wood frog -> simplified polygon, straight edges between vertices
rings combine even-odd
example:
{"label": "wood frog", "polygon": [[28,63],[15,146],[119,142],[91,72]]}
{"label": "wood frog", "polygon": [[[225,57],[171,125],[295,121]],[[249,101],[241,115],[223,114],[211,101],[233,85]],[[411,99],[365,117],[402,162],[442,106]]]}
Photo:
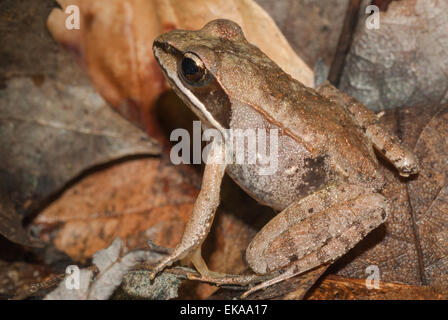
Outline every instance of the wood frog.
{"label": "wood frog", "polygon": [[275,174],[259,175],[259,164],[242,164],[213,161],[205,167],[202,186],[181,241],[169,255],[160,261],[151,274],[151,279],[166,267],[182,259],[188,258],[201,274],[211,277],[225,276],[209,271],[201,255],[201,246],[209,231],[220,200],[220,186],[225,171],[244,190],[259,202],[280,212],[258,232],[246,250],[246,262],[256,274],[276,274],[272,278],[252,288],[252,292],[335,260],[347,252],[371,231],[385,221],[389,210],[389,202],[381,193],[385,180],[381,173],[374,149],[392,163],[400,175],[409,176],[418,172],[418,164],[413,154],[399,143],[399,139],[386,131],[377,121],[376,115],[360,103],[327,84],[317,90],[307,87],[287,74],[259,49],[246,40],[240,27],[232,21],[220,19],[210,22],[198,31],[175,30],[161,35],[154,40],[153,48],[155,57],[172,88],[205,125],[223,132],[223,140],[214,142],[209,155],[210,159],[222,159],[226,153],[226,129],[241,129],[278,130],[278,162]]}

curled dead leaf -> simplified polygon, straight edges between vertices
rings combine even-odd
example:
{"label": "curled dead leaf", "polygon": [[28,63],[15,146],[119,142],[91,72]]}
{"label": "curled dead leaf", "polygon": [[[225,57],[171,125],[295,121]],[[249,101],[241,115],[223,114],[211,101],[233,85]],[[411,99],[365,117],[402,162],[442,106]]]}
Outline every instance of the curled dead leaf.
{"label": "curled dead leaf", "polygon": [[[153,57],[152,48],[153,39],[159,34],[174,29],[199,29],[211,20],[218,18],[232,19],[241,25],[249,41],[257,45],[287,72],[308,86],[313,86],[313,74],[309,67],[296,55],[270,16],[252,0],[206,0],[183,1],[179,0],[129,0],[121,1],[99,0],[95,1],[81,0],[59,0],[63,10],[54,9],[47,20],[48,28],[56,40],[75,52],[78,60],[87,70],[95,86],[101,95],[128,118],[148,130],[151,136],[160,137],[159,125],[155,117],[155,102],[159,95],[167,89],[164,79]],[[64,11],[68,5],[75,5],[79,7],[81,15],[79,30],[68,30],[65,26],[67,15]]]}
{"label": "curled dead leaf", "polygon": [[305,297],[310,300],[427,300],[446,299],[448,295],[448,290],[445,288],[437,288],[426,286],[414,286],[398,283],[380,282],[378,287],[367,287],[365,279],[353,279],[345,278],[333,275],[330,275],[324,279]]}
{"label": "curled dead leaf", "polygon": [[[161,258],[161,255],[150,251],[137,250],[128,252],[123,242],[120,238],[116,238],[107,248],[94,254],[93,259],[93,263],[97,269],[87,268],[78,270],[79,274],[79,283],[75,283],[80,287],[75,290],[68,284],[71,280],[75,286],[73,279],[74,274],[67,275],[60,283],[57,288],[48,294],[44,300],[107,300],[121,284],[125,275],[129,271],[137,264],[142,262],[155,263]],[[163,286],[160,280],[151,286],[156,292],[158,286]],[[173,297],[178,294],[175,290]]]}

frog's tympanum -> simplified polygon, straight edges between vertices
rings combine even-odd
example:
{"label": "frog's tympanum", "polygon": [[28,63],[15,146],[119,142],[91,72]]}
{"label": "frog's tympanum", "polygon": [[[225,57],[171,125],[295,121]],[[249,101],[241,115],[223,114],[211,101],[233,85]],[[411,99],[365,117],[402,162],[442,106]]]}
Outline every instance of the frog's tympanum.
{"label": "frog's tympanum", "polygon": [[[278,129],[278,167],[274,174],[260,176],[257,164],[228,164],[224,161],[216,161],[206,165],[201,189],[179,245],[154,268],[151,278],[166,267],[182,259],[189,259],[202,275],[221,277],[226,276],[208,270],[201,256],[201,246],[209,231],[219,202],[220,185],[225,171],[244,190],[257,201],[278,210],[278,214],[259,231],[246,250],[246,262],[256,274],[276,274],[268,280],[254,287],[251,291],[257,290],[332,261],[344,254],[388,217],[389,202],[381,193],[385,180],[381,173],[374,149],[391,163],[402,177],[418,172],[417,161],[411,152],[402,146],[397,138],[386,131],[377,121],[376,115],[360,103],[327,84],[317,90],[307,87],[287,74],[259,49],[246,40],[240,27],[234,22],[223,19],[211,21],[199,31],[174,30],[155,38],[153,48],[156,59],[173,89],[205,125],[225,133],[226,129],[252,129],[265,130]],[[216,140],[212,145],[209,157],[219,159],[225,155],[226,144]]]}

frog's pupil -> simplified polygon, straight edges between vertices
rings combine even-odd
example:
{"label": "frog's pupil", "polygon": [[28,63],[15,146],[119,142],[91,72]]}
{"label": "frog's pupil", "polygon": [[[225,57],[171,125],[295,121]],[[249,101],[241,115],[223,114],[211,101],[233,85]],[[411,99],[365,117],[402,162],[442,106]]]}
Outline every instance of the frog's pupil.
{"label": "frog's pupil", "polygon": [[187,76],[189,75],[193,75],[200,71],[195,61],[189,58],[184,58],[182,62],[182,69],[185,75]]}

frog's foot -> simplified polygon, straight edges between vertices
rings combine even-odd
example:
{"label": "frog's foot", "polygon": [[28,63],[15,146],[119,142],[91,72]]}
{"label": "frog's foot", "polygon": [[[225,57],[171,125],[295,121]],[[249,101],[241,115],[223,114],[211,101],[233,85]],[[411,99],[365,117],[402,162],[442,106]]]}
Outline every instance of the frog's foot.
{"label": "frog's foot", "polygon": [[189,259],[199,273],[201,274],[202,278],[215,279],[220,279],[224,278],[228,275],[227,274],[211,271],[206,264],[202,257],[201,251],[201,247],[199,247],[192,255]]}
{"label": "frog's foot", "polygon": [[209,283],[213,284],[217,286],[244,287],[265,281],[278,274],[259,275],[255,274],[241,275],[229,274],[212,271],[208,268],[205,262],[202,257],[201,252],[201,248],[198,248],[191,256],[183,260],[183,262],[191,262],[199,273],[199,276],[192,274],[188,274],[188,279],[200,281]]}
{"label": "frog's foot", "polygon": [[[201,246],[190,255],[180,260],[184,263],[191,262],[199,273],[199,275],[195,274],[189,274],[187,279],[210,283],[219,286],[246,286],[262,282],[270,279],[277,274],[259,275],[255,274],[243,275],[237,275],[221,273],[209,270],[201,254]],[[175,250],[172,254],[164,258],[156,265],[150,274],[150,279],[153,280],[159,272],[160,272],[165,268],[170,266],[175,262],[179,260],[179,257]]]}
{"label": "frog's foot", "polygon": [[201,277],[189,276],[189,278],[195,280],[199,280],[216,283],[220,283],[224,279],[228,278],[227,274],[211,271],[207,266],[205,262],[202,257],[201,251],[201,247],[199,247],[190,255],[188,255],[184,258],[177,254],[176,255],[176,250],[168,256],[162,259],[154,268],[150,274],[150,279],[153,280],[157,274],[167,267],[171,266],[175,261],[181,260],[182,264],[187,264],[191,262],[199,273]]}
{"label": "frog's foot", "polygon": [[175,262],[178,260],[177,256],[171,254],[171,255],[164,257],[153,269],[149,276],[150,280],[154,280],[154,279],[157,275],[159,273],[165,269],[165,268],[170,266]]}
{"label": "frog's foot", "polygon": [[244,299],[255,292],[266,288],[280,282],[288,279],[295,276],[296,274],[294,270],[295,268],[291,266],[287,269],[281,274],[273,278],[254,286],[248,290],[243,293],[239,298]]}
{"label": "frog's foot", "polygon": [[[167,250],[168,255],[161,259],[151,272],[149,276],[151,281],[161,272],[166,268],[171,266],[174,262],[182,261],[186,262],[191,260],[191,254],[188,253],[193,251],[193,256],[198,249],[200,254],[200,247],[196,250],[193,245],[192,247],[184,246],[181,242],[181,244],[177,246],[174,250]],[[151,242],[150,247],[154,246]],[[205,262],[202,261],[206,268]],[[199,267],[204,268],[203,265]]]}
{"label": "frog's foot", "polygon": [[236,275],[223,273],[212,271],[208,268],[205,262],[202,257],[201,252],[201,248],[198,248],[193,254],[190,259],[196,269],[200,273],[200,277],[190,276],[189,278],[192,280],[199,280],[211,283],[220,286],[226,285],[231,286],[246,286],[252,283],[258,283],[267,279],[267,276],[261,276],[252,274],[248,275]]}
{"label": "frog's foot", "polygon": [[187,265],[191,262],[202,277],[197,277],[189,276],[190,279],[194,278],[194,280],[200,279],[204,281],[211,282],[217,282],[217,280],[225,278],[228,276],[227,274],[211,271],[207,266],[205,262],[202,257],[201,250],[201,245],[196,249],[188,249],[193,251],[193,253],[187,254],[183,252],[177,248],[167,256],[160,261],[154,268],[150,274],[150,279],[153,280],[159,272],[175,263],[175,262],[180,261],[182,265]]}

